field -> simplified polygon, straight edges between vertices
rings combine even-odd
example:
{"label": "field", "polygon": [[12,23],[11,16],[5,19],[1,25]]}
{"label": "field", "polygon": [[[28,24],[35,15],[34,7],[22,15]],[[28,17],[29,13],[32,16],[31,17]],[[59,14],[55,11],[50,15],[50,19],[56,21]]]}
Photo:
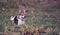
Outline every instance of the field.
{"label": "field", "polygon": [[[28,0],[27,0],[24,2],[24,0],[21,1],[21,0],[18,2],[18,1],[12,1],[12,0],[11,1],[9,0],[6,2],[6,0],[5,1],[3,0],[3,1],[0,0],[1,2],[0,2],[0,35],[32,35],[33,33],[34,35],[60,35],[60,22],[59,21],[60,21],[59,19],[60,19],[60,12],[59,11],[60,11],[59,5],[56,5],[59,4],[56,2],[57,4],[54,3],[54,1],[50,1],[51,3],[49,3],[49,6],[46,0],[45,2],[41,2],[40,4],[38,1],[31,0],[28,2]],[[11,16],[15,16],[18,15],[18,11],[20,10],[18,9],[19,7],[18,6],[21,4],[22,5],[25,6],[25,9],[26,9],[27,22],[24,25],[21,25],[22,26],[16,27],[16,25],[14,23],[12,23],[12,21],[10,21],[10,18]],[[45,29],[46,27],[47,29]],[[4,1],[4,2],[3,1]],[[16,2],[16,3],[15,3]],[[25,33],[25,34],[24,34]]]}

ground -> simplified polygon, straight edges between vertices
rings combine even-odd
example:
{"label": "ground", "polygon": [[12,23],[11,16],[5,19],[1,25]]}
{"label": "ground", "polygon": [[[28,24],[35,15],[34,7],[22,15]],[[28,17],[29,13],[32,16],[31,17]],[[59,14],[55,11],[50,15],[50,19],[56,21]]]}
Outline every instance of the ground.
{"label": "ground", "polygon": [[[0,30],[1,30],[1,32],[4,32],[5,34],[10,35],[11,34],[11,35],[17,35],[21,33],[17,33],[15,29],[17,29],[17,31],[19,32],[21,28],[21,29],[24,28],[23,30],[25,29],[26,26],[26,29],[28,29],[30,32],[31,28],[32,28],[32,30],[36,29],[36,28],[40,30],[39,28],[43,25],[44,26],[44,25],[47,25],[48,26],[48,28],[52,28],[54,30],[49,32],[49,33],[47,33],[49,30],[46,32],[47,34],[46,35],[54,35],[56,33],[56,34],[59,34],[60,33],[60,30],[59,30],[60,28],[59,27],[60,27],[60,12],[59,12],[60,11],[60,8],[59,8],[59,0],[57,1],[52,0],[50,1],[50,0],[49,1],[47,0],[45,1],[43,0],[43,1],[40,0],[40,1],[39,0],[26,0],[24,1],[24,0],[18,0],[17,2],[16,0],[8,0],[7,2],[6,0],[2,0],[2,1],[0,0],[1,2],[0,2]],[[10,18],[12,16],[18,15],[18,11],[19,11],[19,5],[25,6],[26,12],[27,13],[26,16],[27,16],[27,21],[25,25],[22,25],[19,28],[17,27],[17,28],[15,28],[15,24],[12,24],[12,22],[10,21]],[[33,27],[33,28],[32,27]],[[52,32],[52,33],[51,33]],[[15,34],[14,34],[15,33]]]}

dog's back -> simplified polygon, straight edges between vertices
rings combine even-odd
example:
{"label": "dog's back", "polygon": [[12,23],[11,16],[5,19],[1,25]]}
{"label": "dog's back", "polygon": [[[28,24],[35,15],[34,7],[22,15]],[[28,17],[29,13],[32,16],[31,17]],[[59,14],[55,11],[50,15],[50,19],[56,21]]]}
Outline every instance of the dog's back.
{"label": "dog's back", "polygon": [[16,17],[15,15],[14,22],[17,26],[18,22],[17,15]]}

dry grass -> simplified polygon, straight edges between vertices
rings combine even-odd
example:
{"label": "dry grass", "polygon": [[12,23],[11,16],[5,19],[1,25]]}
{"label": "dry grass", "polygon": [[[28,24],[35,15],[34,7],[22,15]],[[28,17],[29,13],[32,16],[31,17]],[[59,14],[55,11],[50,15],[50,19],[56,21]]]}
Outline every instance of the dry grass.
{"label": "dry grass", "polygon": [[[16,5],[15,3],[16,1],[15,2],[10,3],[11,1],[9,1],[7,2],[8,4],[6,5],[7,7],[4,7],[4,4],[3,7],[1,7],[1,10],[0,10],[1,12],[0,12],[0,30],[3,30],[3,31],[6,35],[10,35],[11,34],[11,35],[18,35],[19,34],[21,35],[21,34],[24,35],[24,32],[26,34],[26,32],[29,33],[29,35],[31,35],[32,33],[34,33],[34,35],[39,35],[41,32],[46,32],[47,34],[46,35],[50,34],[49,35],[55,35],[55,33],[59,33],[60,32],[60,25],[59,25],[60,23],[59,24],[56,22],[58,20],[55,18],[55,15],[56,17],[59,17],[59,15],[60,13],[58,14],[58,13],[60,11],[59,9],[56,10],[56,8],[54,8],[54,5],[53,6],[49,6],[47,7],[47,6],[45,6],[45,4],[41,5],[37,1],[34,1],[34,0],[29,0],[30,2],[28,2],[28,0],[25,1],[23,0],[23,1],[19,1],[22,2],[20,4],[22,3],[22,4],[25,4],[26,5],[25,7],[26,7],[27,13],[26,15],[27,16],[27,21],[25,25],[21,25],[19,28],[15,28],[15,25],[14,24],[12,24],[12,22],[10,21],[10,16],[15,16],[15,15],[18,15],[18,7],[17,8],[13,8],[16,7],[16,6],[13,5]],[[44,29],[39,27],[41,27],[41,25],[48,25],[49,28],[52,28],[52,29]],[[17,29],[17,33],[15,29]],[[19,4],[17,4],[17,7]],[[20,34],[20,32],[23,32]],[[6,27],[8,27],[7,29]],[[53,31],[51,31],[53,29]],[[56,30],[55,32],[54,30]],[[47,32],[49,32],[48,34]],[[19,2],[17,1],[19,3]],[[46,31],[48,31],[46,32]],[[13,4],[12,4],[13,3]],[[47,4],[48,5],[48,4]],[[51,5],[51,4],[50,4]],[[59,19],[59,18],[58,19]],[[19,33],[18,32],[19,32]],[[40,33],[39,32],[40,32]]]}

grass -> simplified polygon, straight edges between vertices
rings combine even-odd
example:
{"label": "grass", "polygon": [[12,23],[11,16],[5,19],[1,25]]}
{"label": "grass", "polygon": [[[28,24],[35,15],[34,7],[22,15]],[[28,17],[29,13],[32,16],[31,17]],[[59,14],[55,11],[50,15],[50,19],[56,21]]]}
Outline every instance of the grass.
{"label": "grass", "polygon": [[[27,20],[26,24],[20,26],[22,29],[22,27],[26,27],[27,29],[34,28],[32,27],[37,28],[38,28],[42,26],[43,25],[47,25],[52,28],[57,30],[57,28],[56,27],[60,27],[60,26],[58,26],[58,25],[55,19],[53,18],[52,18],[45,16],[45,13],[44,12],[40,13],[40,9],[37,8],[36,11],[35,11],[32,13],[30,12],[26,14],[27,18]],[[8,28],[11,27],[15,28],[12,26],[16,26],[13,24],[12,23],[10,20],[10,17],[13,16],[19,15],[18,14],[18,9],[6,9],[2,11],[4,13],[0,14],[0,30],[6,31],[3,29],[8,26]],[[7,32],[10,33],[11,32],[10,29],[7,29]],[[42,19],[40,17],[41,15]],[[37,13],[37,11],[38,11],[38,12]],[[35,14],[35,12],[36,12],[36,13]],[[42,18],[42,16],[43,16],[43,17]],[[58,32],[59,31],[57,31],[57,32]],[[53,32],[52,31],[52,33],[53,33]]]}
{"label": "grass", "polygon": [[[30,14],[27,14],[27,23],[26,24],[37,25],[37,26],[40,26],[40,25],[47,24],[47,25],[54,25],[56,22],[54,19],[46,17],[44,19],[36,18],[35,14],[30,13]],[[12,15],[18,15],[18,10],[15,9],[8,9],[6,12],[6,13],[0,14],[0,21],[6,23],[7,25],[10,25],[11,24],[11,21],[10,21],[10,16],[12,16]],[[38,13],[37,14],[38,14]],[[34,17],[35,16],[35,17]],[[46,19],[45,19],[46,18]]]}

